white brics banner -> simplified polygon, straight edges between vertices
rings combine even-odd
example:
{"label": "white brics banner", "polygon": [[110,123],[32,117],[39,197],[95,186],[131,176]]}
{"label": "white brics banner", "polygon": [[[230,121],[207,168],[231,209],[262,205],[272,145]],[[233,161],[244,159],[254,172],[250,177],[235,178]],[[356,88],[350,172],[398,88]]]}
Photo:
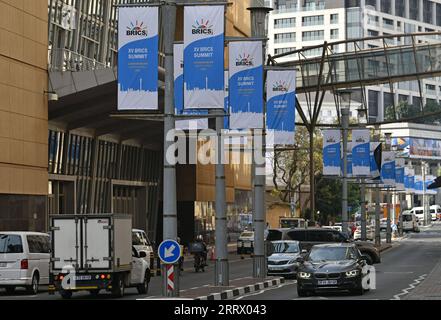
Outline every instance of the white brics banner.
{"label": "white brics banner", "polygon": [[118,38],[119,39],[118,52],[118,110],[158,110],[158,56],[159,52],[158,19],[158,7],[127,7],[119,9]]}
{"label": "white brics banner", "polygon": [[[184,110],[184,100],[183,96],[184,92],[184,71],[183,67],[184,63],[184,44],[174,44],[174,79],[175,77],[174,89],[175,109],[176,115],[190,115],[207,114],[207,110]],[[208,118],[202,118],[200,119],[176,120],[176,129],[183,130],[201,130],[208,129]]]}
{"label": "white brics banner", "polygon": [[383,184],[387,187],[395,187],[396,181],[395,174],[396,176],[395,167],[395,152],[383,152],[382,155],[382,160],[381,177]]}
{"label": "white brics banner", "polygon": [[323,174],[326,176],[340,176],[341,172],[341,138],[341,134],[340,130],[323,130],[323,137],[324,140],[323,145]]}
{"label": "white brics banner", "polygon": [[405,167],[405,175],[404,179],[405,189],[406,193],[411,194],[415,192],[415,171],[413,168]]}
{"label": "white brics banner", "polygon": [[207,109],[224,108],[224,18],[225,6],[189,6],[184,8],[184,105],[186,109]]}
{"label": "white brics banner", "polygon": [[296,93],[296,70],[290,70],[282,71],[278,70],[270,70],[267,74],[267,113],[266,117],[268,137],[267,140],[269,145],[295,145],[295,115]]}
{"label": "white brics banner", "polygon": [[263,128],[263,49],[261,41],[241,41],[239,42],[230,42],[229,47],[229,71],[230,75],[229,82],[229,98],[231,110],[230,121],[230,129],[258,129]]}
{"label": "white brics banner", "polygon": [[404,182],[405,174],[405,161],[403,158],[399,158],[395,160],[396,164],[396,174],[395,178],[396,182],[396,191],[401,192],[405,192],[405,180]]}
{"label": "white brics banner", "polygon": [[358,177],[365,177],[370,176],[370,170],[371,172],[370,163],[370,131],[366,129],[362,129],[358,130],[352,130],[352,156],[353,176]]}

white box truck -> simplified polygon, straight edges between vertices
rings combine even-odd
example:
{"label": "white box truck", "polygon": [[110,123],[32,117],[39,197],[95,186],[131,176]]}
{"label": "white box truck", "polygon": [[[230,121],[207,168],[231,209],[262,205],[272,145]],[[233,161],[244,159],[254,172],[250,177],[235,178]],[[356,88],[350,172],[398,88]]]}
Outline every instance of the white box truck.
{"label": "white box truck", "polygon": [[87,290],[93,295],[97,295],[102,290],[111,291],[115,297],[122,297],[126,287],[136,287],[141,295],[147,293],[150,280],[150,272],[148,264],[145,259],[146,252],[138,252],[132,245],[132,221],[130,215],[102,214],[98,215],[58,215],[50,217],[52,241],[49,293],[54,294],[57,290],[65,300],[70,298],[74,292]]}

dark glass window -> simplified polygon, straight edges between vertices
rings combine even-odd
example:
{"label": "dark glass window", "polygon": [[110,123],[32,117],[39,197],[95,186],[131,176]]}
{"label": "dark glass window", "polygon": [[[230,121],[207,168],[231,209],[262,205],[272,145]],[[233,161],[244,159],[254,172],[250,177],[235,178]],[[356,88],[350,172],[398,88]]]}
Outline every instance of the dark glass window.
{"label": "dark glass window", "polygon": [[23,253],[23,248],[22,243],[21,236],[17,235],[14,235],[0,234],[0,253],[5,254],[19,253]]}
{"label": "dark glass window", "polygon": [[405,5],[404,1],[406,0],[395,0],[395,14],[396,16],[405,17]]}
{"label": "dark glass window", "polygon": [[381,10],[384,14],[385,13],[391,14],[391,1],[389,0],[381,0]]}

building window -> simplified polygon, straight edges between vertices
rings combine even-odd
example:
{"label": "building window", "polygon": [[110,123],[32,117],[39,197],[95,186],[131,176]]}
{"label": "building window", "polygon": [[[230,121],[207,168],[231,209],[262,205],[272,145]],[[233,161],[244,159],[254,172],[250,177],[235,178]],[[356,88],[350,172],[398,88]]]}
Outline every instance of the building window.
{"label": "building window", "polygon": [[373,90],[369,90],[368,93],[368,98],[369,112],[369,116],[372,117],[377,117],[378,115],[378,102],[379,92]]}
{"label": "building window", "polygon": [[338,24],[338,14],[331,14],[330,17],[330,23],[333,24]]}
{"label": "building window", "polygon": [[384,13],[391,14],[391,1],[389,0],[381,0],[381,11]]}
{"label": "building window", "polygon": [[338,39],[339,37],[339,29],[331,29],[330,31],[330,35],[331,39]]}
{"label": "building window", "polygon": [[368,29],[368,36],[370,37],[374,37],[379,35],[379,32],[377,31]]}
{"label": "building window", "polygon": [[302,40],[305,41],[311,41],[320,40],[324,40],[324,31],[322,30],[318,30],[320,31],[310,31],[302,32]]}
{"label": "building window", "polygon": [[275,29],[282,28],[288,28],[295,27],[295,18],[285,18],[283,19],[276,19],[274,22],[274,27]]}
{"label": "building window", "polygon": [[431,84],[426,84],[426,91],[430,93],[435,94],[436,88],[436,86]]}
{"label": "building window", "polygon": [[394,28],[394,21],[390,19],[383,18],[383,25],[385,28],[392,29]]}
{"label": "building window", "polygon": [[289,47],[285,48],[276,48],[275,51],[275,55],[285,54],[286,53],[291,52],[296,50],[296,48],[294,47]]}
{"label": "building window", "polygon": [[424,0],[423,3],[423,21],[427,23],[432,24],[432,1]]}
{"label": "building window", "polygon": [[409,0],[409,18],[413,20],[418,20],[419,16],[419,0]]}
{"label": "building window", "polygon": [[375,10],[376,6],[376,0],[366,0],[366,6],[370,6],[374,7]]}
{"label": "building window", "polygon": [[401,17],[405,17],[405,0],[395,0],[395,15]]}
{"label": "building window", "polygon": [[294,32],[290,33],[283,33],[275,34],[275,43],[281,43],[294,42],[296,41],[296,37]]}
{"label": "building window", "polygon": [[406,95],[399,94],[398,99],[399,103],[403,103],[402,102],[407,104],[409,99],[410,98]]}
{"label": "building window", "polygon": [[441,26],[441,4],[437,3],[436,6],[436,24],[437,26]]}
{"label": "building window", "polygon": [[322,15],[318,16],[311,16],[303,17],[302,20],[302,26],[312,26],[323,25],[324,23],[324,16]]}

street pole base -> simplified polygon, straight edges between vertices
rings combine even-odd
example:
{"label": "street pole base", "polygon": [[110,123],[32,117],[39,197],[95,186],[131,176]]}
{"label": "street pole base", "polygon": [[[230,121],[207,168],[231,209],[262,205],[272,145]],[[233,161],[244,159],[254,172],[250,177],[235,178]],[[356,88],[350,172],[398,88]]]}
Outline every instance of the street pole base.
{"label": "street pole base", "polygon": [[261,256],[255,255],[253,257],[253,276],[254,278],[265,279],[267,275],[267,267],[266,260],[265,256]]}
{"label": "street pole base", "polygon": [[215,263],[215,272],[214,270],[215,276],[215,281],[214,285],[216,286],[227,287],[229,286],[229,264],[228,260],[216,260]]}
{"label": "street pole base", "polygon": [[179,297],[180,293],[179,282],[180,270],[178,265],[173,265],[174,276],[173,277],[173,290],[170,290],[170,288],[168,280],[168,265],[164,264],[161,265],[162,281],[162,295],[165,297]]}

